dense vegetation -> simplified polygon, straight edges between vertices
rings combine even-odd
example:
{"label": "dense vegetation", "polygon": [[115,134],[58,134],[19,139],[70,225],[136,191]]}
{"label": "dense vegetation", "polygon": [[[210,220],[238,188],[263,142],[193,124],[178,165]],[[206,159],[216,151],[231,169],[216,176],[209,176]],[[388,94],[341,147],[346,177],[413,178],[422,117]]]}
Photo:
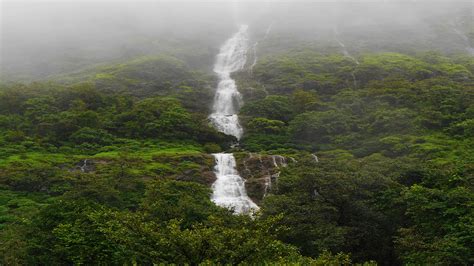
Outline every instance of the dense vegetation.
{"label": "dense vegetation", "polygon": [[[375,261],[380,264],[444,264],[467,265],[474,263],[474,82],[474,58],[460,55],[447,57],[433,52],[410,55],[394,53],[361,54],[357,56],[360,63],[338,54],[303,48],[268,55],[260,59],[252,72],[241,72],[236,75],[245,103],[240,113],[245,132],[240,147],[233,150],[241,153],[275,154],[293,158],[281,172],[276,184],[260,202],[262,209],[254,218],[232,215],[230,211],[215,206],[210,200],[213,160],[211,153],[229,149],[234,139],[219,133],[208,125],[207,116],[212,98],[213,79],[211,75],[190,70],[184,62],[170,57],[139,58],[133,61],[60,77],[57,82],[3,85],[0,93],[0,264],[61,264],[246,263],[348,264]],[[311,154],[318,154],[318,163]]]}

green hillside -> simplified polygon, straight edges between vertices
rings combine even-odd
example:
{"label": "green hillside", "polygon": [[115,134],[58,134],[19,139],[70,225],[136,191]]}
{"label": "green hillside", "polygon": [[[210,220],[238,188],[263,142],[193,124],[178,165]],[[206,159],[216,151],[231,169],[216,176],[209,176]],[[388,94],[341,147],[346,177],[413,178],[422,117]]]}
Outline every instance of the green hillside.
{"label": "green hillside", "polygon": [[[210,70],[193,68],[185,61],[169,55],[149,56],[55,76],[52,81],[3,85],[0,90],[0,265],[138,264],[168,263],[185,264],[278,264],[347,265],[351,263],[468,265],[474,263],[474,185],[474,58],[463,55],[442,55],[433,51],[411,54],[389,53],[362,53],[354,55],[359,63],[330,50],[303,48],[265,54],[251,72],[247,70],[234,74],[244,101],[239,114],[245,132],[239,146],[233,146],[234,138],[218,132],[208,122],[216,80]],[[216,206],[210,201],[211,185],[215,181],[213,152],[232,151],[236,155],[239,172],[246,178],[249,194],[262,208],[254,217],[232,215],[231,211]],[[263,183],[264,176],[280,173],[267,191]],[[276,155],[283,156],[285,163],[273,161]]]}

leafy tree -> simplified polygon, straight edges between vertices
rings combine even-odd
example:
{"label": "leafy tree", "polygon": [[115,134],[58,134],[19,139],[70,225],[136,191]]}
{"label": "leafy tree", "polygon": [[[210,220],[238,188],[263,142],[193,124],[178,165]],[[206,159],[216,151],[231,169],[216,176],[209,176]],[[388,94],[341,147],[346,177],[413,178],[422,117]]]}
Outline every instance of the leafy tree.
{"label": "leafy tree", "polygon": [[272,134],[280,134],[284,132],[285,128],[285,123],[281,121],[277,120],[271,120],[264,118],[254,118],[247,123],[247,130],[249,133]]}
{"label": "leafy tree", "polygon": [[73,142],[77,144],[88,143],[96,144],[105,145],[111,144],[113,141],[113,136],[105,131],[103,130],[99,130],[86,127],[82,127],[82,128],[72,134],[70,138]]}
{"label": "leafy tree", "polygon": [[295,119],[290,122],[289,131],[294,142],[299,142],[329,143],[334,135],[346,133],[355,127],[350,117],[336,111],[326,111],[324,112],[306,112],[295,117]]}
{"label": "leafy tree", "polygon": [[306,111],[309,111],[315,108],[319,102],[318,98],[315,92],[313,91],[305,91],[300,89],[296,89],[291,96],[291,100],[293,107],[294,112],[297,113],[302,113]]}
{"label": "leafy tree", "polygon": [[148,187],[145,198],[142,205],[143,210],[154,220],[167,221],[174,219],[183,220],[187,222],[183,225],[188,227],[195,222],[201,222],[205,220],[214,212],[216,212],[217,208],[209,199],[211,191],[204,186],[193,182],[183,182],[171,180],[165,180],[167,181],[156,182]]}
{"label": "leafy tree", "polygon": [[421,184],[415,184],[406,189],[403,194],[403,199],[407,204],[406,214],[410,219],[410,226],[401,228],[396,243],[404,263],[432,263],[455,264],[471,264],[474,260],[474,254],[471,247],[474,243],[473,225],[474,215],[471,205],[474,201],[474,194],[470,188],[466,187],[469,177],[461,172],[451,172],[445,176],[439,173],[433,176],[433,181],[425,178]]}
{"label": "leafy tree", "polygon": [[335,252],[351,252],[357,261],[375,260],[380,261],[395,261],[390,249],[385,247],[391,242],[385,223],[389,223],[388,217],[378,211],[377,207],[369,202],[373,195],[390,183],[376,173],[369,174],[359,170],[357,165],[345,165],[341,162],[322,161],[315,163],[313,158],[300,159],[296,165],[284,170],[280,176],[276,190],[272,190],[273,194],[266,197],[263,202],[263,215],[282,215],[281,225],[290,228],[278,235],[283,241],[293,244],[301,249],[302,254],[316,258],[328,250]]}
{"label": "leafy tree", "polygon": [[269,96],[261,100],[258,100],[254,102],[246,104],[241,110],[241,114],[256,117],[262,117],[273,120],[280,120],[284,122],[288,121],[292,118],[293,114],[290,102],[287,97],[279,96]]}

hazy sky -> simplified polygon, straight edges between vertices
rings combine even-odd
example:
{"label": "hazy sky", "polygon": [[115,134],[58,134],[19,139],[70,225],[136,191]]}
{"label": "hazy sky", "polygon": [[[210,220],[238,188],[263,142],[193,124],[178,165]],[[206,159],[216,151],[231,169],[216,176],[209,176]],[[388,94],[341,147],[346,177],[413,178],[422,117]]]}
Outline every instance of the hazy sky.
{"label": "hazy sky", "polygon": [[193,0],[182,1],[170,0],[151,1],[81,0],[0,0],[0,37],[0,72],[14,73],[23,71],[48,73],[73,68],[77,65],[118,58],[126,54],[146,53],[165,46],[166,41],[192,45],[200,45],[200,49],[216,49],[236,28],[239,23],[249,24],[251,33],[258,38],[270,24],[274,22],[273,33],[298,33],[309,38],[337,27],[344,33],[344,27],[356,32],[349,33],[372,33],[375,28],[379,32],[393,28],[398,32],[426,32],[429,27],[428,21],[440,21],[439,23],[451,23],[456,20],[454,15],[450,18],[449,13],[462,9],[470,21],[474,16],[474,1],[448,1],[408,0],[404,1],[380,0],[367,1],[345,0],[338,1],[306,0],[290,1],[280,0],[258,1],[244,0],[240,1],[224,0],[205,1]]}

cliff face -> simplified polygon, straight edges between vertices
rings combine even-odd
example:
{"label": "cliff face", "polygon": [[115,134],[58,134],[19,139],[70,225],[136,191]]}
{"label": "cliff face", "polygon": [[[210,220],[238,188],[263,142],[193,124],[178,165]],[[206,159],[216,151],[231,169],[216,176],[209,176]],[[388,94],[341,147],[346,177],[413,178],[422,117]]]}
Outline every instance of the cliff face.
{"label": "cliff face", "polygon": [[245,185],[247,190],[248,195],[255,203],[259,204],[260,202],[278,181],[279,174],[282,168],[287,166],[287,161],[285,157],[278,155],[265,155],[249,153],[240,153],[236,154],[237,166],[239,173],[246,181]]}

